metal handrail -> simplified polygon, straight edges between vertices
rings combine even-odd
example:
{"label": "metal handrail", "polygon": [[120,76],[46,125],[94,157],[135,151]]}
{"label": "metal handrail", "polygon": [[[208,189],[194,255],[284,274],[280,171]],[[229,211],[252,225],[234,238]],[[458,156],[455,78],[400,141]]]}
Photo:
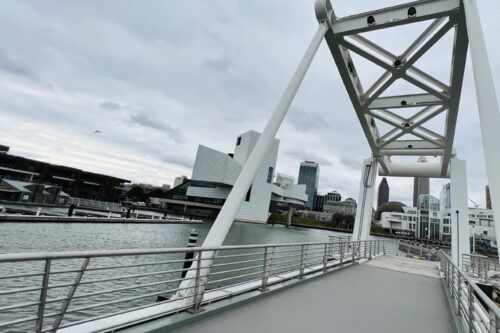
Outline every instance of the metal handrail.
{"label": "metal handrail", "polygon": [[488,272],[493,271],[500,272],[500,264],[497,258],[491,258],[483,255],[471,254],[462,254],[462,267],[465,272],[471,276],[485,282],[488,280]]}
{"label": "metal handrail", "polygon": [[500,310],[496,304],[487,296],[484,293],[468,275],[459,268],[442,249],[439,253],[441,258],[440,269],[443,274],[444,284],[450,296],[453,300],[454,310],[458,315],[463,317],[465,324],[470,332],[497,332],[497,329],[500,328]]}
{"label": "metal handrail", "polygon": [[[130,311],[156,305],[154,297],[160,295],[170,296],[179,291],[195,290],[188,295],[163,302],[172,304],[179,299],[187,301],[171,311],[176,312],[186,309],[186,303],[197,312],[204,303],[222,298],[219,294],[210,297],[211,291],[234,286],[248,284],[251,289],[267,290],[268,285],[276,283],[277,279],[302,278],[312,272],[325,271],[333,265],[341,265],[360,259],[369,259],[378,254],[383,254],[392,245],[397,255],[397,244],[391,240],[374,240],[353,242],[310,242],[302,243],[243,245],[211,247],[144,249],[93,251],[74,251],[54,253],[24,253],[0,254],[0,272],[5,272],[0,277],[0,331],[8,327],[16,331],[54,332],[59,328],[67,327],[79,322],[92,320],[103,314],[94,308],[110,307],[110,315],[126,311]],[[196,276],[181,278],[181,273],[195,270]],[[189,287],[181,288],[178,283],[185,280],[194,282]],[[205,274],[200,270],[211,263],[212,272]],[[194,253],[193,259],[180,259],[187,253]],[[192,267],[182,268],[185,261],[195,263]],[[148,256],[149,260],[136,261],[138,256]],[[36,265],[43,264],[42,272],[32,268]],[[212,258],[203,257],[203,253],[210,253]],[[35,326],[27,326],[29,322],[34,322]],[[82,321],[81,314],[87,317]]]}

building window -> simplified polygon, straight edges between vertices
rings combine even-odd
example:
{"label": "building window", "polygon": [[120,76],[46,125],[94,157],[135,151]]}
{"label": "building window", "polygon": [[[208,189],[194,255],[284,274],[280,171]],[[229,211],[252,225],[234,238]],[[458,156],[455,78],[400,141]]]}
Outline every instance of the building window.
{"label": "building window", "polygon": [[273,176],[273,167],[270,166],[268,171],[267,182],[267,183],[271,184]]}
{"label": "building window", "polygon": [[445,226],[443,228],[443,233],[449,234],[450,232],[449,227]]}
{"label": "building window", "polygon": [[237,140],[236,146],[239,146],[241,143],[241,137],[238,137]]}

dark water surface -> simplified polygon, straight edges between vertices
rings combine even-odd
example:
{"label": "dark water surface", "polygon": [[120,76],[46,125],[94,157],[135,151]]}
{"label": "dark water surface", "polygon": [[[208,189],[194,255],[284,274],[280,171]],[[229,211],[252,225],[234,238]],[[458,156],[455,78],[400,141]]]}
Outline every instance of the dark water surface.
{"label": "dark water surface", "polygon": [[[91,250],[103,250],[186,247],[190,232],[194,229],[199,233],[198,245],[201,245],[212,225],[213,220],[208,220],[202,225],[120,223],[114,224],[82,223],[0,223],[0,253],[80,251]],[[92,258],[90,267],[122,265],[133,265],[139,263],[176,259],[179,263],[160,266],[150,266],[125,269],[86,271],[75,295],[89,294],[98,291],[125,288],[129,286],[179,278],[179,270],[182,265],[183,254],[168,255],[133,256]],[[347,235],[329,231],[293,227],[287,228],[281,225],[265,225],[235,222],[226,238],[225,245],[313,242],[327,242],[329,235]],[[73,299],[69,309],[78,309],[97,304],[160,291],[176,289],[179,282],[170,282],[154,287],[132,289],[84,298]],[[154,303],[156,296],[130,302],[101,306],[83,311],[75,310],[64,317],[63,324],[144,305]],[[83,258],[78,259],[52,260],[51,272],[72,270],[72,273],[51,275],[49,285],[72,284],[77,271],[81,267]],[[0,263],[0,276],[24,274],[44,271],[44,261],[32,261],[13,263]],[[41,276],[0,279],[0,291],[41,286]],[[29,292],[0,295],[0,308],[22,303],[37,302],[41,291],[35,290]],[[36,316],[37,305],[22,308],[0,311],[0,322]],[[93,284],[85,284],[85,281],[100,280],[141,273],[176,269],[175,273],[149,276],[136,279],[116,280]],[[6,328],[0,328],[1,332],[22,332],[34,329],[34,320]],[[68,293],[70,287],[49,289],[47,300],[65,297]],[[44,314],[59,313],[61,306],[61,302],[47,303]],[[44,322],[46,328],[53,322],[54,318],[49,316]]]}
{"label": "dark water surface", "polygon": [[[127,224],[120,223],[114,224],[85,223],[0,223],[0,253],[49,251],[51,252],[66,251],[105,250],[147,248],[162,248],[185,247],[191,230],[195,229],[199,234],[197,245],[201,245],[214,221],[208,220],[203,224],[198,225],[146,224],[135,223]],[[308,242],[328,242],[328,235],[349,235],[330,231],[293,227],[287,228],[281,225],[265,225],[235,222],[231,228],[224,245]]]}

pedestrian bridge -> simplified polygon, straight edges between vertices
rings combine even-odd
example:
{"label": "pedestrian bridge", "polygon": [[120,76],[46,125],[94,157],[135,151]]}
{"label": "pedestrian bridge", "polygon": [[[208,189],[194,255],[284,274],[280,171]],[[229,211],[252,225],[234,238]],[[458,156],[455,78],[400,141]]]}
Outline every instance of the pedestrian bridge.
{"label": "pedestrian bridge", "polygon": [[[454,264],[447,253],[440,251],[440,263],[409,258],[399,250],[399,243],[391,240],[335,241],[330,242],[233,246],[214,248],[188,248],[17,254],[0,254],[0,330],[7,332],[31,331],[42,332],[201,332],[221,332],[230,327],[232,332],[302,332],[309,330],[316,332],[338,331],[361,332],[423,331],[434,332],[497,332],[500,309],[476,286],[476,281],[484,281],[489,270],[498,266],[487,266],[481,257],[471,256],[464,260],[465,273]],[[183,268],[185,253],[194,252],[194,258],[189,260],[199,264],[194,267]],[[207,276],[202,275],[205,262],[213,263]],[[182,278],[181,273],[195,270],[194,278]],[[183,287],[186,279],[192,282]]]}

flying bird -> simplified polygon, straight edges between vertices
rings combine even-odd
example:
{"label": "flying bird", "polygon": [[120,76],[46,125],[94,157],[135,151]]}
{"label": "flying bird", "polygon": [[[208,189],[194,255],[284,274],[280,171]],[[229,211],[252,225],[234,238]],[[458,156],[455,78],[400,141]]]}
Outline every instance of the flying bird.
{"label": "flying bird", "polygon": [[96,130],[95,129],[94,134],[101,134],[101,131],[100,130]]}

